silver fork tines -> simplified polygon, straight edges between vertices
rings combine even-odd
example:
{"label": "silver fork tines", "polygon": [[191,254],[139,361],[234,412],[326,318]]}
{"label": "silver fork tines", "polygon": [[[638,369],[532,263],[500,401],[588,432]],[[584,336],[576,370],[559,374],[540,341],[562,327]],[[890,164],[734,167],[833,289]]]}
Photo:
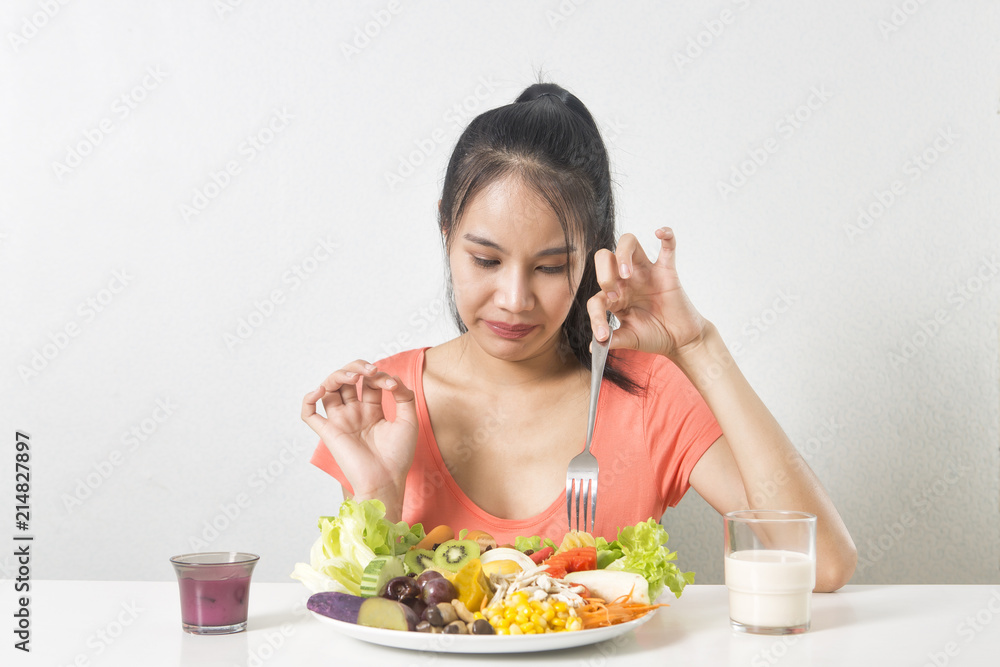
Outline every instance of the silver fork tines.
{"label": "silver fork tines", "polygon": [[[588,432],[584,450],[570,461],[567,473],[566,488],[568,523],[570,530],[594,531],[596,512],[599,468],[597,459],[590,453],[596,417],[596,412],[603,373],[608,353],[611,336],[603,344],[594,338],[592,344],[592,368],[590,406],[588,420]],[[576,519],[574,522],[574,506]]]}
{"label": "silver fork tines", "polygon": [[[598,482],[596,477],[571,479],[568,473],[567,484],[567,501],[568,523],[571,530],[585,530],[592,532],[595,524]],[[577,521],[573,521],[574,513],[572,509],[575,504]],[[590,499],[584,500],[581,514],[581,497]],[[583,519],[582,526],[580,520],[581,515]]]}

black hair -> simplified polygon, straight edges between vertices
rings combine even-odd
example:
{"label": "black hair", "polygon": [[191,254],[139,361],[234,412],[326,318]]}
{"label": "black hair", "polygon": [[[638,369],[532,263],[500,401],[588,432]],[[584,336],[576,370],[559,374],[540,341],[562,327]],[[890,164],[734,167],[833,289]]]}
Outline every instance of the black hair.
{"label": "black hair", "polygon": [[[561,349],[569,352],[586,368],[590,368],[592,331],[586,305],[589,298],[600,291],[593,258],[598,249],[605,248],[614,251],[616,245],[614,207],[608,154],[595,121],[583,103],[575,96],[556,84],[538,83],[527,87],[513,103],[487,111],[475,118],[460,136],[447,166],[439,212],[439,226],[444,236],[446,256],[452,237],[451,231],[475,195],[497,180],[514,175],[536,191],[554,211],[563,230],[568,247],[582,242],[586,259],[580,283],[562,329],[564,334]],[[612,351],[604,375],[613,383],[631,393],[641,393],[641,388],[624,372]],[[461,333],[468,331],[457,311],[451,280],[448,280],[448,300],[453,317]]]}

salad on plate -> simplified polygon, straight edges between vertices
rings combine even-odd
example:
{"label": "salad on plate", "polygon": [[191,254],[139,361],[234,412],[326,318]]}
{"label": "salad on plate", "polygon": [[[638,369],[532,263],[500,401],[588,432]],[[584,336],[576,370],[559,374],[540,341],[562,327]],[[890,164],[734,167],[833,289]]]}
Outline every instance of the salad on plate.
{"label": "salad on plate", "polygon": [[668,588],[677,598],[694,578],[694,572],[682,573],[674,562],[677,554],[664,547],[669,535],[654,518],[619,530],[614,542],[582,531],[568,531],[559,544],[540,536],[517,537],[514,544],[500,545],[485,531],[462,529],[457,535],[450,526],[438,526],[425,533],[423,525],[387,521],[384,506],[379,500],[343,501],[337,516],[319,517],[320,535],[310,550],[310,563],[297,563],[291,577],[301,581],[312,593],[306,606],[314,613],[340,621],[373,628],[440,634],[479,635],[528,635],[583,631],[628,623],[664,606],[655,602]]}

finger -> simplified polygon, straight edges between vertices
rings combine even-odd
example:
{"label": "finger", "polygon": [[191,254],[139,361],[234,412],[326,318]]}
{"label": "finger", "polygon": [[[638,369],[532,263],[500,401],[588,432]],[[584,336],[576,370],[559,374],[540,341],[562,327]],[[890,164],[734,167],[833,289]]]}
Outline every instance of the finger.
{"label": "finger", "polygon": [[657,263],[671,269],[675,269],[675,260],[676,238],[673,231],[669,226],[655,230],[655,234],[661,241],[660,253],[657,259]]}
{"label": "finger", "polygon": [[[631,295],[627,281],[619,276],[619,268],[616,256],[609,251],[603,250],[595,255],[595,266],[597,267],[598,281],[606,298],[605,308],[615,314],[630,307]],[[614,276],[614,278],[602,281],[600,278]]]}
{"label": "finger", "polygon": [[606,341],[611,332],[607,320],[608,298],[602,291],[589,299],[587,303],[587,309],[590,320],[593,333],[595,337],[598,341]]}
{"label": "finger", "polygon": [[369,376],[377,372],[376,366],[364,360],[359,359],[347,364],[342,368],[332,373],[323,383],[329,391],[335,391],[342,384],[357,382],[357,376]]}
{"label": "finger", "polygon": [[329,401],[324,401],[324,408],[328,405],[332,407],[337,407],[341,405],[349,405],[359,401],[359,390],[356,381],[340,385],[336,391],[331,392]]}
{"label": "finger", "polygon": [[610,251],[606,249],[601,249],[596,252],[594,257],[597,282],[610,301],[615,301],[619,298],[621,290],[621,285],[615,255]]}
{"label": "finger", "polygon": [[362,382],[361,397],[361,401],[368,404],[376,404],[381,405],[382,401],[382,390],[393,390],[399,386],[398,381],[390,375],[384,372],[379,371],[370,376],[363,377]]}
{"label": "finger", "polygon": [[634,272],[637,267],[641,268],[648,267],[651,263],[634,234],[629,233],[622,236],[619,240],[616,248],[615,255],[616,270],[623,279],[628,279]]}
{"label": "finger", "polygon": [[320,435],[326,423],[326,419],[317,413],[316,408],[317,403],[327,392],[326,388],[321,386],[304,396],[301,411],[301,418],[315,432]]}
{"label": "finger", "polygon": [[370,376],[377,372],[375,366],[363,360],[356,360],[333,372],[324,380],[321,386],[325,387],[329,393],[323,402],[324,408],[331,407],[337,407],[344,404],[358,401],[357,390],[357,384],[360,377]]}
{"label": "finger", "polygon": [[628,325],[624,325],[614,330],[614,336],[609,349],[639,349],[639,341],[635,332]]}
{"label": "finger", "polygon": [[414,426],[417,426],[417,415],[415,399],[415,395],[413,391],[405,386],[398,376],[392,376],[393,386],[387,388],[391,393],[395,401],[396,407],[396,420],[400,419]]}

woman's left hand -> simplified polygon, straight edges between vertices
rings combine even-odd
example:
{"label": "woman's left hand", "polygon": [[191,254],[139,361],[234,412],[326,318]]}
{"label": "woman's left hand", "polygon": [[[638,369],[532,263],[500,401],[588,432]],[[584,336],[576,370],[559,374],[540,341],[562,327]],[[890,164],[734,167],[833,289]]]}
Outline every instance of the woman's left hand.
{"label": "woman's left hand", "polygon": [[588,311],[597,340],[606,340],[609,330],[605,313],[610,310],[621,323],[609,347],[633,349],[675,357],[687,347],[695,345],[702,339],[708,323],[695,309],[681,286],[675,267],[676,240],[672,230],[664,226],[654,232],[661,242],[660,252],[655,262],[650,262],[633,233],[622,236],[614,253],[606,249],[599,250],[595,255],[596,276],[602,290],[588,300]]}

